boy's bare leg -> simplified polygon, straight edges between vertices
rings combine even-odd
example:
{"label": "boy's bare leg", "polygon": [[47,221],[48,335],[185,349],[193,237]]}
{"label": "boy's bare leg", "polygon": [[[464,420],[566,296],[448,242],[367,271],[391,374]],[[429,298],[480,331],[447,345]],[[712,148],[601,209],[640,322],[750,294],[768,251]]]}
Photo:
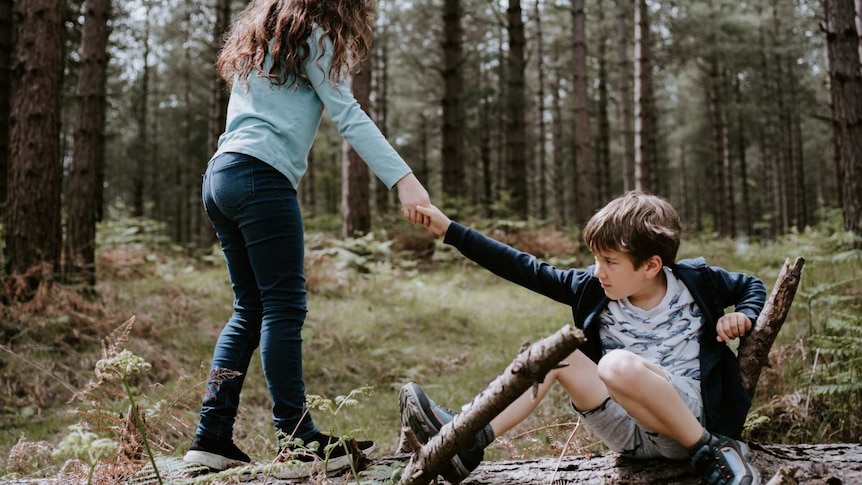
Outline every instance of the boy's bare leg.
{"label": "boy's bare leg", "polygon": [[669,437],[686,447],[692,447],[703,436],[703,427],[679,395],[660,367],[633,353],[616,349],[604,356],[598,366],[598,375],[604,383],[610,396],[635,419],[650,430]]}
{"label": "boy's bare leg", "polygon": [[551,371],[539,386],[537,394],[533,399],[533,389],[528,390],[490,422],[496,436],[500,436],[524,420],[532,413],[547,393],[553,383],[557,380],[563,386],[576,408],[583,410],[590,410],[602,404],[609,394],[605,385],[599,377],[597,365],[580,351],[575,351],[563,361],[570,365]]}

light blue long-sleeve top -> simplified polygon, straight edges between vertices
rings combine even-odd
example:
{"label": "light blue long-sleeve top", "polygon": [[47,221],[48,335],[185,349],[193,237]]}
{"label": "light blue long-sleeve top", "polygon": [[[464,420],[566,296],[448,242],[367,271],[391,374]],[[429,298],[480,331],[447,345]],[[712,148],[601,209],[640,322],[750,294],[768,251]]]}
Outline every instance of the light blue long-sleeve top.
{"label": "light blue long-sleeve top", "polygon": [[[228,105],[226,129],[219,139],[217,151],[213,157],[225,152],[237,152],[253,156],[271,165],[284,174],[296,188],[307,169],[307,158],[320,124],[324,107],[329,110],[330,116],[343,138],[352,146],[373,172],[390,189],[403,177],[412,171],[388,142],[378,128],[362,109],[351,92],[348,81],[343,81],[333,86],[328,75],[332,56],[332,41],[325,37],[326,47],[324,56],[318,60],[320,48],[318,42],[323,33],[320,28],[315,28],[309,41],[310,53],[301,66],[311,82],[300,86],[290,81],[282,86],[272,86],[268,78],[253,71],[248,77],[248,84],[234,80]],[[268,72],[273,61],[268,54],[263,67],[263,72]]]}

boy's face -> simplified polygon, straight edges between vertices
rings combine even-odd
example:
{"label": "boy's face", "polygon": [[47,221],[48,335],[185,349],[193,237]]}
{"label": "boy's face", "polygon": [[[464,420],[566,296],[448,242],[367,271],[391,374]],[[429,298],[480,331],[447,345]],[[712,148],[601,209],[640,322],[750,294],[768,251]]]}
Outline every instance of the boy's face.
{"label": "boy's face", "polygon": [[635,268],[629,256],[625,253],[614,250],[594,251],[595,261],[595,275],[600,281],[602,287],[608,298],[615,300],[640,296],[653,291],[655,282],[654,270],[650,270],[651,262],[643,263],[640,268]]}

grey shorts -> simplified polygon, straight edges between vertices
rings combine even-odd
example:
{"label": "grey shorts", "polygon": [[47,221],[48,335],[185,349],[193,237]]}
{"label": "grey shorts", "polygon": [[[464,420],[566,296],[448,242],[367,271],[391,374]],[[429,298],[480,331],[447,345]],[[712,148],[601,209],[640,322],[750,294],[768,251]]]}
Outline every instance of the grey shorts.
{"label": "grey shorts", "polygon": [[[649,430],[631,416],[617,403],[608,397],[601,405],[589,411],[583,412],[573,407],[582,417],[584,424],[597,436],[601,439],[608,448],[624,456],[639,458],[663,457],[673,459],[684,459],[690,456],[687,449],[674,440]],[[688,378],[668,375],[668,379],[698,420],[703,424],[703,405],[700,390],[700,381]]]}

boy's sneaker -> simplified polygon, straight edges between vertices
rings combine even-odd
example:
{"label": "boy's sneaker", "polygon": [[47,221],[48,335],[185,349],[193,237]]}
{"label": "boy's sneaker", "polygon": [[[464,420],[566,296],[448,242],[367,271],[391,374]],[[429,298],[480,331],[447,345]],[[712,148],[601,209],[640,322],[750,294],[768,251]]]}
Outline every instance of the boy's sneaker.
{"label": "boy's sneaker", "polygon": [[291,443],[279,450],[277,461],[273,465],[273,476],[280,479],[290,479],[310,476],[315,473],[335,471],[349,466],[356,456],[364,457],[375,449],[375,444],[371,441],[346,440],[341,442],[339,438],[319,433],[314,437],[309,439],[306,443],[300,444]]}
{"label": "boy's sneaker", "polygon": [[700,447],[693,456],[691,461],[692,465],[704,478],[707,485],[760,485],[760,474],[749,462],[751,455],[749,447],[744,443],[721,435],[713,434],[710,442]]}
{"label": "boy's sneaker", "polygon": [[[399,396],[399,404],[402,426],[408,426],[423,445],[439,432],[442,427],[452,421],[456,413],[451,410],[442,408],[429,398],[418,384],[410,382],[402,387]],[[479,432],[473,446],[469,448],[462,448],[450,461],[450,465],[440,474],[448,481],[452,483],[460,483],[474,470],[478,467],[484,456],[484,449],[493,439],[492,435],[489,440],[482,434],[487,432],[484,430]]]}
{"label": "boy's sneaker", "polygon": [[214,470],[220,471],[233,467],[245,465],[250,463],[250,457],[239,449],[231,439],[213,439],[204,437],[196,434],[188,451],[183,458],[184,462],[202,465]]}

